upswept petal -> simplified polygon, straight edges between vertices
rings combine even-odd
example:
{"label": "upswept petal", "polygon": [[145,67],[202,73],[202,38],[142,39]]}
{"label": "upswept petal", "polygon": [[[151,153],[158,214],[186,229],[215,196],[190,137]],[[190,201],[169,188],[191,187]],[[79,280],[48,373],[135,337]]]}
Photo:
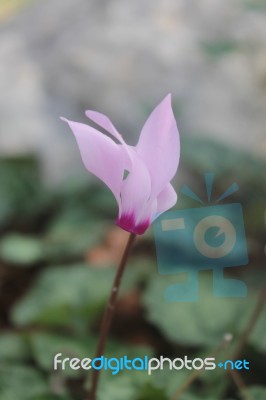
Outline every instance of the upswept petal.
{"label": "upswept petal", "polygon": [[147,208],[147,203],[150,197],[151,185],[151,181],[149,172],[140,156],[136,152],[134,147],[126,144],[121,134],[117,130],[109,118],[105,115],[95,111],[87,110],[86,115],[88,118],[114,136],[121,144],[128,156],[125,161],[125,168],[129,173],[126,179],[122,182],[121,189],[121,206],[119,210],[119,216],[117,222],[117,224],[125,229],[138,233],[143,230],[145,230],[150,223],[151,216],[150,207]]}
{"label": "upswept petal", "polygon": [[149,117],[143,127],[136,149],[143,159],[151,175],[151,197],[154,198],[162,191],[165,186],[174,176],[178,166],[180,154],[180,149],[179,134],[171,105],[171,95],[167,95],[163,100],[154,110]]}
{"label": "upswept petal", "polygon": [[[132,159],[130,153],[128,149],[129,146],[127,144],[124,140],[122,136],[115,127],[111,121],[110,118],[103,114],[92,110],[87,110],[85,113],[86,116],[96,124],[114,136],[114,138],[118,140],[124,148],[125,152],[125,156],[128,160],[127,161],[129,165],[132,165],[133,160]],[[131,167],[127,166],[127,170]]]}
{"label": "upswept petal", "polygon": [[156,213],[153,217],[153,221],[161,214],[175,205],[177,201],[177,194],[175,190],[172,185],[169,182],[157,197],[157,206]]}
{"label": "upswept petal", "polygon": [[90,126],[63,118],[60,118],[68,123],[76,139],[84,165],[85,165],[86,169],[103,181],[113,193],[116,199],[120,209],[121,205],[120,192],[125,165],[125,159],[123,156],[124,150],[121,145],[116,144],[113,140]]}
{"label": "upswept petal", "polygon": [[121,141],[121,139],[123,140],[122,136],[121,135],[117,130],[109,118],[105,115],[101,113],[91,110],[87,110],[85,113],[86,116],[95,123],[104,129],[108,132],[112,134],[117,140]]}

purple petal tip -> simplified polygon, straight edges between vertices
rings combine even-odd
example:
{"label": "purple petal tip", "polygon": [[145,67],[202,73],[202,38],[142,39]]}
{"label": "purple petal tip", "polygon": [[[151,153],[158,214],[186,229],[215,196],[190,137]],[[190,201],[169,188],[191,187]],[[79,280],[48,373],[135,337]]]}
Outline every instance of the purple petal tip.
{"label": "purple petal tip", "polygon": [[138,224],[135,223],[135,219],[133,214],[124,214],[126,215],[122,215],[118,220],[117,218],[116,224],[123,229],[129,232],[134,233],[140,235],[144,233],[150,225],[150,221],[148,220],[142,222]]}

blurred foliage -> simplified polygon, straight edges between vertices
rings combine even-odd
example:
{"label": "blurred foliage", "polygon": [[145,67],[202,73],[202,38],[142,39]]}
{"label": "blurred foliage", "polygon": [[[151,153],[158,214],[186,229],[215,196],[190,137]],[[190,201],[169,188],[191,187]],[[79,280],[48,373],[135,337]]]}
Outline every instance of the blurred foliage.
{"label": "blurred foliage", "polygon": [[266,12],[266,4],[265,0],[245,0],[244,3],[246,8],[252,11],[261,12]]}
{"label": "blurred foliage", "polygon": [[16,219],[16,224],[21,224],[25,221],[28,225],[35,217],[37,212],[41,212],[41,208],[45,202],[47,194],[43,190],[41,182],[39,167],[38,162],[32,157],[24,158],[23,157],[0,159],[0,227],[10,226]]}
{"label": "blurred foliage", "polygon": [[[164,302],[162,296],[165,288],[173,283],[171,277],[159,276],[152,277],[144,297],[144,304],[147,310],[147,316],[150,321],[157,326],[170,341],[180,343],[180,345],[194,346],[208,349],[211,346],[215,347],[222,340],[221,332],[230,332],[233,336],[236,343],[239,340],[244,328],[246,327],[256,306],[258,289],[250,287],[249,295],[246,299],[240,298],[217,298],[212,296],[212,282],[210,274],[206,273],[200,273],[200,287],[199,302],[182,303],[182,307],[176,307],[176,303],[168,303]],[[264,312],[257,323],[248,339],[248,343],[261,355],[264,353],[263,359],[265,363],[265,346],[266,312]],[[161,292],[161,296],[157,295]]]}
{"label": "blurred foliage", "polygon": [[18,365],[1,364],[0,369],[0,390],[1,398],[8,400],[20,399],[22,400],[35,399],[39,396],[47,395],[49,392],[49,386],[47,382],[40,371],[37,371],[35,368]]}
{"label": "blurred foliage", "polygon": [[[114,277],[114,269],[109,269],[89,268],[88,265],[73,265],[70,267],[58,267],[52,266],[44,270],[36,281],[34,286],[28,293],[13,309],[11,313],[11,319],[16,325],[23,326],[29,324],[38,323],[38,325],[49,326],[53,325],[60,326],[69,326],[70,323],[73,329],[80,326],[94,319],[103,309],[110,291],[110,284]],[[142,275],[140,269],[131,269],[124,279],[121,290],[122,294],[133,287],[138,279],[138,273]]]}
{"label": "blurred foliage", "polygon": [[201,47],[204,53],[211,57],[216,59],[229,53],[236,51],[238,48],[238,44],[232,41],[228,40],[227,40],[222,41],[204,42],[201,43]]}
{"label": "blurred foliage", "polygon": [[264,400],[266,397],[266,389],[263,387],[256,386],[252,386],[248,391],[248,394],[253,398],[257,400]]}
{"label": "blurred foliage", "polygon": [[36,238],[22,235],[15,234],[11,234],[5,236],[0,243],[0,256],[3,261],[18,266],[22,266],[28,267],[40,261],[44,258],[44,250],[42,245],[40,241]]}
{"label": "blurred foliage", "polygon": [[[207,172],[211,172],[215,174],[214,179],[214,192],[212,196],[211,202],[214,202],[234,181],[239,185],[239,191],[228,199],[223,200],[220,204],[226,203],[239,202],[242,204],[244,210],[247,233],[262,238],[265,232],[265,224],[264,219],[266,191],[264,172],[266,167],[266,161],[243,152],[237,151],[233,148],[229,148],[225,145],[214,142],[207,139],[189,138],[183,141],[183,150],[181,156],[181,164],[185,171],[190,171],[191,184],[195,190],[197,194],[201,194],[202,200],[207,203],[206,194],[206,190],[204,190],[204,179],[203,174]],[[178,204],[179,208],[191,207],[195,207],[198,204],[182,196],[179,200]],[[188,182],[183,183],[188,185]]]}
{"label": "blurred foliage", "polygon": [[[101,184],[88,185],[87,180],[78,178],[53,189],[47,189],[42,181],[37,161],[33,157],[0,159],[0,276],[1,282],[0,305],[1,314],[0,355],[0,398],[4,400],[84,400],[84,387],[90,384],[90,374],[74,370],[53,371],[53,356],[60,352],[66,357],[90,357],[94,355],[100,320],[112,282],[116,261],[112,253],[115,240],[112,231],[117,210],[113,195]],[[198,303],[163,303],[163,292],[166,286],[182,277],[161,276],[157,273],[152,229],[148,231],[137,243],[125,274],[110,339],[109,338],[106,355],[136,357],[159,355],[177,357],[185,354],[202,357],[211,356],[227,331],[234,335],[233,345],[218,356],[223,360],[230,356],[253,312],[263,275],[264,219],[266,191],[264,179],[265,162],[206,140],[188,139],[184,141],[181,164],[184,172],[179,176],[178,185],[189,184],[205,202],[206,194],[203,172],[215,172],[213,200],[217,198],[235,180],[241,189],[230,198],[230,202],[241,202],[244,208],[247,237],[250,244],[252,268],[242,268],[236,273],[249,283],[250,289],[248,299],[219,299],[213,297],[210,272],[200,274],[200,294]],[[101,377],[99,400],[169,400],[191,376],[189,370],[175,371],[163,370],[150,375],[137,371],[123,371],[115,376],[105,370]],[[265,309],[249,337],[244,356],[253,361],[247,391],[253,400],[266,399],[264,383],[266,354],[266,314]],[[238,389],[229,382],[226,371],[220,370],[203,372],[181,396],[179,400],[198,400],[241,399]],[[92,261],[91,250],[101,255],[111,254],[103,266]],[[198,207],[197,203],[180,196],[177,208]],[[123,243],[116,239],[117,252],[121,254]],[[236,268],[228,273],[234,277]]]}

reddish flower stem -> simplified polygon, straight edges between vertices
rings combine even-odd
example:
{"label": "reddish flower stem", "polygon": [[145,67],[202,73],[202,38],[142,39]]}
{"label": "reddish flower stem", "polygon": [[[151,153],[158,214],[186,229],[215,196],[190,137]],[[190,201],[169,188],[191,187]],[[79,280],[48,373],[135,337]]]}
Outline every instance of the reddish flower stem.
{"label": "reddish flower stem", "polygon": [[[102,321],[100,333],[99,340],[95,357],[96,358],[100,357],[104,354],[106,342],[113,316],[118,294],[119,289],[128,258],[134,242],[136,234],[130,233],[126,247],[123,254],[118,268],[114,280],[111,292],[105,311]],[[100,374],[100,370],[95,370],[94,368],[92,375],[92,385],[87,400],[95,400],[96,396],[99,379]]]}
{"label": "reddish flower stem", "polygon": [[247,325],[242,334],[239,340],[238,345],[232,358],[234,360],[236,360],[241,354],[259,318],[265,306],[266,300],[266,286],[264,285],[260,290],[256,304],[254,309],[249,320],[248,321]]}

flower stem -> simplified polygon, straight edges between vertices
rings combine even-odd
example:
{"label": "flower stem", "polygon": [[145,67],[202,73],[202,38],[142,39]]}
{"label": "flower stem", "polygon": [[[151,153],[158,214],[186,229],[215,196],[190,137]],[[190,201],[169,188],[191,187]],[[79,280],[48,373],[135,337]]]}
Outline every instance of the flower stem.
{"label": "flower stem", "polygon": [[243,379],[237,370],[230,370],[229,372],[235,384],[238,389],[242,400],[253,400],[250,394],[248,393],[246,385]]}
{"label": "flower stem", "polygon": [[254,309],[249,320],[248,321],[247,325],[242,334],[239,341],[238,345],[232,358],[234,360],[236,360],[241,354],[259,318],[260,317],[265,305],[266,301],[266,286],[263,286],[260,290],[256,304]]}
{"label": "flower stem", "polygon": [[[237,346],[230,358],[233,361],[237,360],[242,354],[250,336],[258,321],[265,306],[266,300],[266,287],[264,284],[260,290],[258,296],[256,304],[252,313],[248,321],[246,326],[241,335]],[[241,388],[240,392],[242,396],[245,400],[251,400],[251,395],[246,391],[244,391],[244,387],[245,383],[240,374],[232,374],[233,370],[229,370],[228,374],[232,379],[239,389]],[[225,393],[227,389],[226,386]]]}
{"label": "flower stem", "polygon": [[[200,370],[195,370],[182,385],[178,389],[175,393],[171,399],[172,400],[179,400],[181,395],[189,388],[192,384],[204,371],[204,369],[198,369]],[[222,340],[215,349],[210,357],[212,358],[216,358],[216,357],[222,350],[226,349],[231,342],[232,338],[232,335],[228,333],[229,334],[225,334]]]}
{"label": "flower stem", "polygon": [[[96,353],[95,358],[97,358],[103,355],[105,350],[106,341],[109,331],[114,312],[115,307],[118,293],[122,278],[130,252],[136,236],[136,234],[130,233],[129,238],[116,273],[113,284],[110,296],[105,311],[102,321],[100,333],[99,340]],[[88,396],[88,400],[95,400],[96,396],[99,378],[100,370],[94,369],[92,375],[92,385]]]}

